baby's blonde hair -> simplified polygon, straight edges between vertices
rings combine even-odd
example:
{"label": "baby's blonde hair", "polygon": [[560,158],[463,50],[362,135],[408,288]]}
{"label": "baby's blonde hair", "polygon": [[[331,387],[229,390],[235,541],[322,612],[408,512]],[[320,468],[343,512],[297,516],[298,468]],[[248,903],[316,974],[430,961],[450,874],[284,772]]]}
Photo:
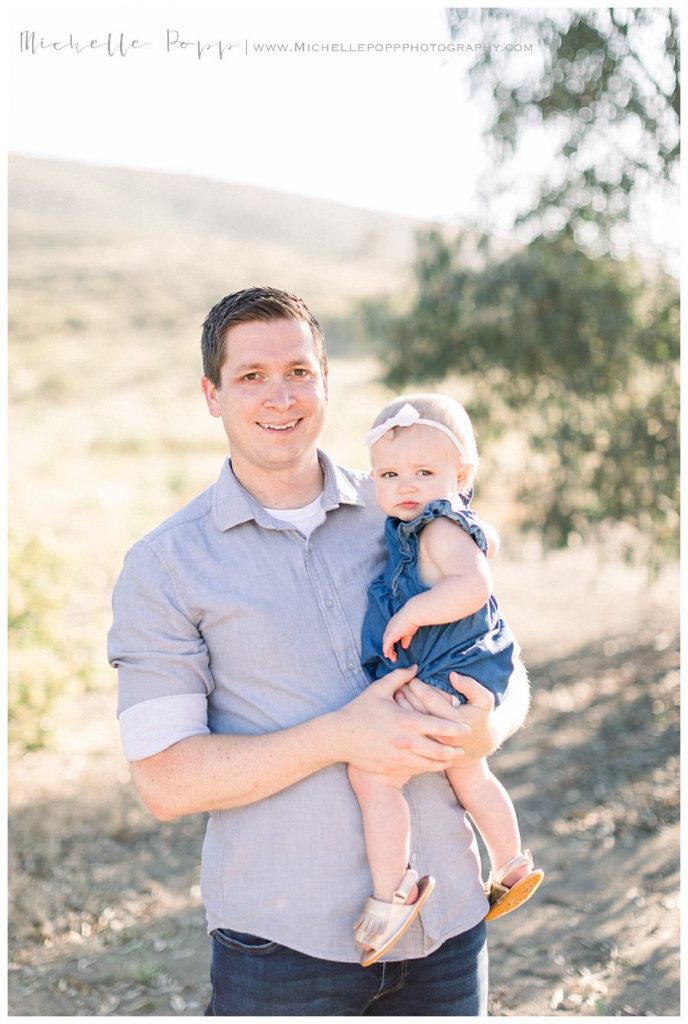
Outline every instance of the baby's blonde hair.
{"label": "baby's blonde hair", "polygon": [[[415,409],[423,419],[433,420],[449,429],[457,440],[462,464],[461,493],[468,493],[472,488],[479,461],[475,432],[465,408],[456,400],[448,396],[436,393],[419,393],[400,396],[390,401],[378,414],[372,426],[377,427],[398,413],[404,405],[409,404]],[[400,431],[408,428],[399,426],[392,428],[394,437]]]}

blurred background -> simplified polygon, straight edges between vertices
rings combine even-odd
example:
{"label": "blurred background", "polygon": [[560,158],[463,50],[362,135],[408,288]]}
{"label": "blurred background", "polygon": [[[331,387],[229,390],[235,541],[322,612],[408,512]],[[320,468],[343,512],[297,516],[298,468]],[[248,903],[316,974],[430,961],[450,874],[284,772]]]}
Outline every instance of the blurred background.
{"label": "blurred background", "polygon": [[341,462],[366,468],[362,437],[381,403],[398,391],[441,389],[464,401],[477,427],[482,460],[475,505],[501,532],[503,546],[494,572],[500,601],[523,647],[534,689],[528,726],[493,758],[517,805],[524,835],[548,877],[529,907],[491,927],[492,1015],[673,1015],[678,1013],[678,305],[679,23],[671,8],[465,8],[340,6],[253,8],[239,4],[90,5],[69,1],[58,9],[44,2],[15,3],[10,13],[9,300],[9,493],[10,1013],[18,1015],[200,1015],[207,998],[208,951],[197,880],[204,816],[161,826],[142,811],[120,752],[114,715],[115,678],[104,657],[111,591],[128,546],[215,479],[226,453],[224,433],[208,415],[198,385],[200,324],[218,297],[251,284],[272,284],[301,294],[323,324],[331,357],[332,397],[323,446]]}

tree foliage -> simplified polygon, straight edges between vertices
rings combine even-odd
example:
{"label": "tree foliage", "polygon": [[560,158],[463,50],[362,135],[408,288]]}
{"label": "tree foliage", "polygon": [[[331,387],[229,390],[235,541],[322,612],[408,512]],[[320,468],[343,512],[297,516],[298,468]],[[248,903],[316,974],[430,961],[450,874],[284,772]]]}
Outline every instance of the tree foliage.
{"label": "tree foliage", "polygon": [[[678,527],[678,299],[676,282],[661,271],[624,261],[623,230],[634,217],[638,195],[677,185],[679,146],[679,54],[677,12],[669,8],[544,9],[458,8],[447,13],[455,39],[481,37],[488,44],[477,51],[470,69],[473,91],[492,105],[488,129],[494,172],[487,177],[482,194],[493,200],[501,173],[514,192],[513,157],[533,126],[545,126],[558,149],[551,164],[530,174],[538,188],[516,218],[531,240],[524,246],[496,256],[486,234],[469,250],[463,240],[435,230],[419,235],[415,295],[407,315],[399,316],[380,304],[369,319],[371,332],[381,340],[387,383],[397,388],[458,373],[470,389],[472,411],[483,441],[503,429],[521,432],[528,454],[519,475],[526,526],[536,527],[547,546],[564,546],[574,538],[600,533],[637,552],[639,538],[650,563],[676,551]],[[528,54],[520,44],[536,43]]]}
{"label": "tree foliage", "polygon": [[467,385],[483,443],[502,429],[521,432],[528,454],[519,475],[526,526],[536,527],[547,546],[565,545],[574,537],[602,533],[637,553],[639,537],[650,563],[676,551],[678,527],[678,299],[676,282],[659,270],[618,259],[629,252],[626,229],[637,213],[639,197],[664,191],[663,200],[677,188],[679,147],[679,51],[677,10],[669,8],[533,9],[505,8],[460,8],[447,11],[455,40],[482,38],[469,72],[474,94],[488,101],[492,170],[485,178],[482,197],[495,201],[501,177],[514,196],[518,184],[510,157],[518,157],[533,128],[544,127],[557,150],[553,160],[529,171],[536,188],[516,219],[529,243],[496,256],[483,228],[477,249],[436,230],[419,235],[415,295],[406,316],[395,314],[383,302],[368,319],[371,332],[380,339],[387,383],[397,388],[458,373]]}
{"label": "tree foliage", "polygon": [[[472,28],[491,44],[475,56],[469,72],[473,93],[489,103],[491,113],[486,133],[496,168],[506,165],[531,127],[542,123],[559,140],[557,156],[539,182],[539,196],[516,219],[534,234],[568,230],[580,246],[593,254],[624,254],[624,229],[633,213],[635,200],[660,186],[677,200],[680,100],[678,11],[671,8],[612,8],[582,9],[457,8],[448,10],[449,25],[456,40],[465,37]],[[487,194],[494,195],[495,175],[491,175]],[[521,44],[532,46],[532,54],[519,51]]]}
{"label": "tree foliage", "polygon": [[471,385],[471,410],[478,422],[482,439],[505,427],[522,432],[530,453],[521,480],[521,497],[526,514],[525,526],[536,527],[547,546],[565,546],[573,535],[588,537],[595,528],[613,532],[629,551],[643,535],[650,560],[676,551],[678,490],[678,298],[673,280],[659,275],[651,287],[628,265],[609,259],[592,260],[578,250],[570,238],[539,239],[505,257],[476,266],[460,240],[448,240],[435,229],[420,236],[416,272],[418,291],[410,311],[401,317],[378,305],[371,328],[381,340],[387,383],[399,390],[410,382],[439,382],[449,373],[458,374]]}

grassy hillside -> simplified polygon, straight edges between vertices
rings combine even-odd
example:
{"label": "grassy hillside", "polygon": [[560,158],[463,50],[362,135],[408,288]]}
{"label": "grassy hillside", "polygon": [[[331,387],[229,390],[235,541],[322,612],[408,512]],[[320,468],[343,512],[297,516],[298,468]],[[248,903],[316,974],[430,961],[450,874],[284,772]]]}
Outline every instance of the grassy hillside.
{"label": "grassy hillside", "polygon": [[420,223],[413,220],[247,186],[231,185],[189,176],[90,166],[14,156],[9,161],[9,218],[12,327],[20,340],[41,327],[40,314],[51,309],[53,324],[84,329],[110,324],[135,329],[154,325],[174,329],[197,324],[199,313],[221,295],[253,283],[273,283],[301,294],[326,321],[347,315],[353,300],[381,291],[395,291],[408,283],[414,233]]}

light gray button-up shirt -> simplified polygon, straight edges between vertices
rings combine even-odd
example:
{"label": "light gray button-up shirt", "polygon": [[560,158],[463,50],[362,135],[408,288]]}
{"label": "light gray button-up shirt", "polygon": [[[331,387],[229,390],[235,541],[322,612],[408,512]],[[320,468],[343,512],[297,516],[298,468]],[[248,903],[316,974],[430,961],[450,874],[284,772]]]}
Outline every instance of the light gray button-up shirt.
{"label": "light gray button-up shirt", "polygon": [[[119,672],[119,716],[126,756],[133,760],[153,755],[188,735],[201,732],[254,735],[286,728],[345,705],[368,685],[358,657],[368,582],[380,571],[384,559],[383,522],[369,477],[334,466],[321,452],[326,520],[307,539],[289,524],[269,515],[236,480],[227,459],[216,484],[137,543],[127,554],[113,597],[114,620],[109,635],[109,659]],[[360,959],[351,929],[371,889],[358,804],[348,782],[345,764],[336,764],[252,805],[210,813],[202,857],[201,884],[209,931],[221,927],[252,933],[319,958],[346,962]],[[405,789],[412,815],[412,867],[436,877],[436,890],[412,927],[387,959],[423,957],[449,937],[473,927],[486,913],[474,834],[443,773],[415,776]]]}

